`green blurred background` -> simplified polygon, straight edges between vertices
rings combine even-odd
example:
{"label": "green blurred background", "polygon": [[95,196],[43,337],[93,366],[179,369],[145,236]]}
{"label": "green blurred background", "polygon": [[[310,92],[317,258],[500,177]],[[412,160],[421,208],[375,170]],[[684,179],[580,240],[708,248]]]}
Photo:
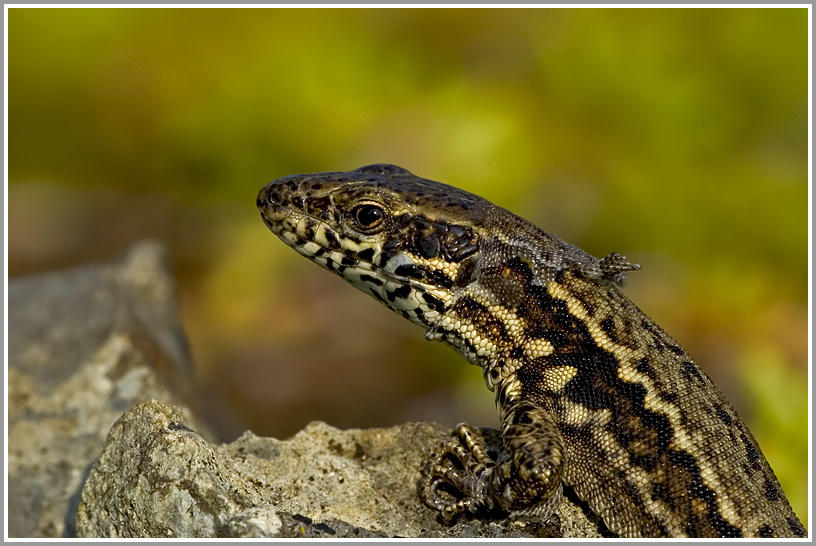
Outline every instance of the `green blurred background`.
{"label": "green blurred background", "polygon": [[485,196],[599,257],[616,250],[644,267],[630,276],[626,293],[680,342],[723,389],[756,436],[801,518],[808,520],[808,12],[803,9],[12,9],[8,13],[9,276],[15,276],[110,258],[142,238],[160,239],[170,246],[206,417],[226,442],[247,430],[285,438],[316,418],[340,427],[387,426],[418,418],[496,426],[495,408],[478,371],[441,345],[424,342],[422,331],[292,252],[265,229],[255,208],[255,195],[268,180],[294,173],[349,169],[384,161]]}

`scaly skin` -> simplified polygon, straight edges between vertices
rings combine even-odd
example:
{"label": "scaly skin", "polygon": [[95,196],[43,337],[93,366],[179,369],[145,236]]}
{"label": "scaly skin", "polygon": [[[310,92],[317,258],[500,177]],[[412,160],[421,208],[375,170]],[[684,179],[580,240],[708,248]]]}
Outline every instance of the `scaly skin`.
{"label": "scaly skin", "polygon": [[716,386],[675,341],[619,291],[626,272],[640,268],[616,253],[599,260],[486,200],[453,187],[420,178],[394,165],[374,165],[351,171],[288,176],[264,186],[257,199],[264,223],[288,245],[425,329],[427,338],[447,343],[471,363],[481,367],[488,387],[495,393],[505,448],[496,461],[487,455],[480,433],[462,424],[443,454],[431,464],[421,488],[422,500],[450,524],[460,517],[549,517],[561,501],[563,487],[571,487],[612,533],[628,537],[785,537],[806,535],[755,440]]}

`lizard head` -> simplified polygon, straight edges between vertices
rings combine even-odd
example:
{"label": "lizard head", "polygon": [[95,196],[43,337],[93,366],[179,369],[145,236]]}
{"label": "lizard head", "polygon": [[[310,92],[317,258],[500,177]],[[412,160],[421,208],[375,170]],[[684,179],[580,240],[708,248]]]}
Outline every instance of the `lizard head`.
{"label": "lizard head", "polygon": [[486,200],[457,188],[419,178],[404,169],[391,165],[371,165],[352,171],[287,176],[267,184],[258,195],[257,204],[264,222],[285,243],[321,266],[338,274],[352,284],[413,321],[429,327],[452,299],[454,291],[470,282],[480,242],[480,228],[493,205]]}

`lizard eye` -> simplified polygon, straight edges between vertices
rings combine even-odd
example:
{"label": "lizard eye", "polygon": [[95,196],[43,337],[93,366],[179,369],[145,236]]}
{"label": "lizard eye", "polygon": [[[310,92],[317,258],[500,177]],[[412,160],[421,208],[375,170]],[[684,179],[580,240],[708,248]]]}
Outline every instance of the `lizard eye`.
{"label": "lizard eye", "polygon": [[375,229],[382,225],[384,216],[384,212],[382,208],[373,204],[362,204],[354,209],[354,218],[358,226],[362,229],[367,231]]}

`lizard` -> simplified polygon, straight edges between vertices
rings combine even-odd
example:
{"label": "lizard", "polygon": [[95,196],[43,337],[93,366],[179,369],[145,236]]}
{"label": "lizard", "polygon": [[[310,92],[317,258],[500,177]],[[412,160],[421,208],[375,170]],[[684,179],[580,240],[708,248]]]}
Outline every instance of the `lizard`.
{"label": "lizard", "polygon": [[615,252],[599,259],[482,198],[458,188],[421,178],[395,165],[376,164],[349,171],[284,176],[262,187],[256,201],[265,225],[287,245],[425,329],[426,339],[443,342],[482,370],[487,387],[494,393],[504,444],[499,454],[489,454],[481,432],[462,422],[437,460],[431,461],[418,488],[421,499],[448,526],[462,518],[549,518],[569,487],[613,537],[805,537],[806,530],[793,511],[760,447],[718,387],[677,343],[621,292],[626,273],[641,268]]}

